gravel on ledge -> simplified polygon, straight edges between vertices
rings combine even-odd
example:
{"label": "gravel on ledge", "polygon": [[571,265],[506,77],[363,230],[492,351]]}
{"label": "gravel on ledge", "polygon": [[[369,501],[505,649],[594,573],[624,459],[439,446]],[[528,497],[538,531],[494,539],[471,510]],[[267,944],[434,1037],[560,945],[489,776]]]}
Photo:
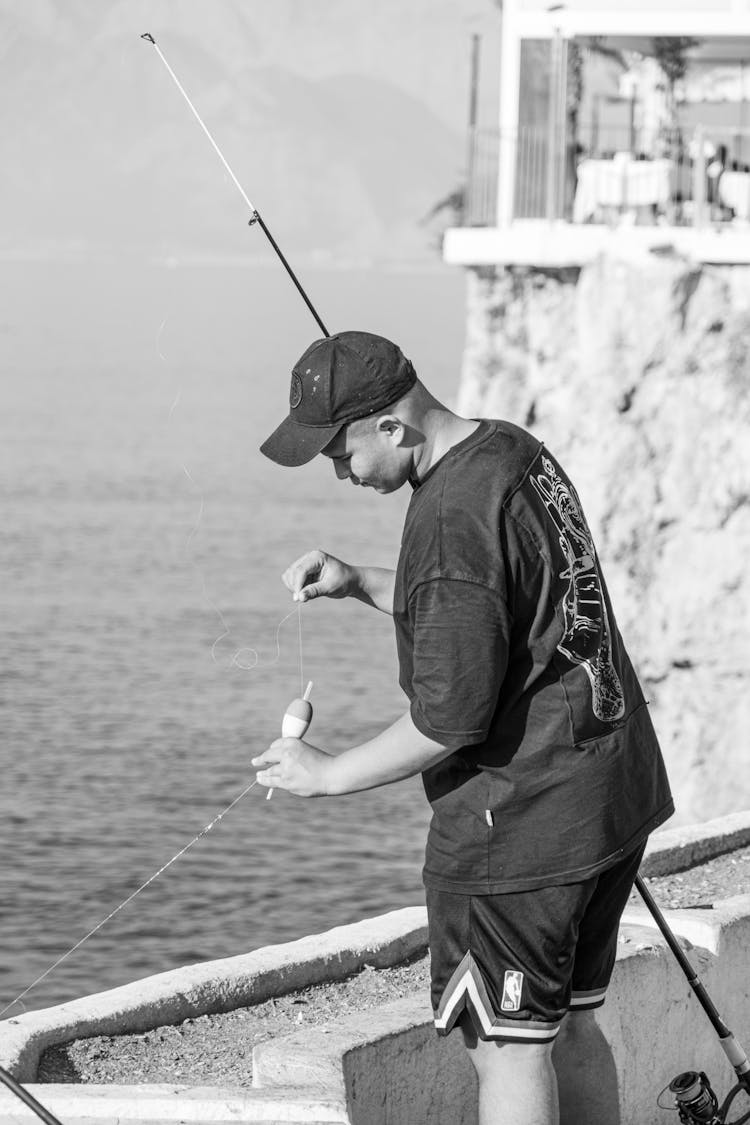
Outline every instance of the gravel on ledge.
{"label": "gravel on ledge", "polygon": [[[42,1057],[37,1082],[118,1084],[175,1083],[248,1087],[252,1084],[252,1050],[255,1045],[295,1031],[335,1023],[339,1017],[369,1009],[410,994],[429,991],[429,957],[385,969],[366,968],[344,981],[317,985],[247,1008],[185,1020],[181,1025],[165,1026],[140,1034],[80,1039],[48,1049]],[[743,848],[677,874],[644,880],[661,908],[710,907],[714,901],[750,892],[750,848]],[[630,903],[639,904],[641,899],[634,891]]]}

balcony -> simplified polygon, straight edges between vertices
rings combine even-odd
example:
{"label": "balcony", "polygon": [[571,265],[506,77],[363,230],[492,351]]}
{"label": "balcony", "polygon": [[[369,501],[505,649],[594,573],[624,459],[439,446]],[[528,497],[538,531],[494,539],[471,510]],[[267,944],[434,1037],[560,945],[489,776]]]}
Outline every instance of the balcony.
{"label": "balcony", "polygon": [[[609,130],[597,137],[596,130],[580,131],[576,143],[564,142],[552,130],[521,126],[511,133],[497,130],[474,130],[470,139],[466,189],[461,226],[446,232],[445,259],[460,264],[516,263],[521,264],[581,265],[617,238],[635,250],[668,246],[704,261],[750,262],[750,128],[698,124],[689,130],[655,140],[630,129],[619,134]],[[499,166],[503,158],[511,160],[515,170],[510,224],[497,225]]]}
{"label": "balcony", "polygon": [[566,1],[557,5],[545,0],[504,0],[497,100],[490,111],[489,128],[481,128],[475,91],[479,70],[473,64],[464,206],[459,225],[446,233],[445,259],[458,263],[511,262],[581,264],[617,237],[634,247],[668,246],[704,261],[750,261],[750,0],[695,0],[689,5],[674,0]]}

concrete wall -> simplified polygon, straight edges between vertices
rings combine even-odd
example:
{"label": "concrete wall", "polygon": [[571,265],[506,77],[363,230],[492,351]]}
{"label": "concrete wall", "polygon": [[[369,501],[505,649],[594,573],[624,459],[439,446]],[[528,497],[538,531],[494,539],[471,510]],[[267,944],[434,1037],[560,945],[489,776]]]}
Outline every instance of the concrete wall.
{"label": "concrete wall", "polygon": [[[659,1093],[681,1070],[705,1070],[721,1097],[735,1081],[716,1036],[674,958],[644,910],[632,911],[621,929],[615,970],[606,1005],[592,1016],[584,1045],[577,1043],[566,1021],[552,1055],[561,1085],[583,1091],[589,1082],[605,1094],[610,1106],[605,1125],[658,1125],[669,1120],[655,1102]],[[384,1006],[375,1017],[354,1018],[336,1029],[335,1040],[324,1044],[334,1070],[337,1056],[343,1069],[351,1125],[477,1125],[475,1076],[457,1035],[440,1040],[434,1033],[426,1000],[415,997]],[[674,911],[666,916],[683,941],[707,989],[740,1042],[750,1043],[750,896],[742,896],[716,904],[712,911]],[[281,1079],[293,1058],[304,1067],[320,1056],[321,1044],[307,1033],[257,1047],[254,1057],[259,1082],[265,1089]]]}

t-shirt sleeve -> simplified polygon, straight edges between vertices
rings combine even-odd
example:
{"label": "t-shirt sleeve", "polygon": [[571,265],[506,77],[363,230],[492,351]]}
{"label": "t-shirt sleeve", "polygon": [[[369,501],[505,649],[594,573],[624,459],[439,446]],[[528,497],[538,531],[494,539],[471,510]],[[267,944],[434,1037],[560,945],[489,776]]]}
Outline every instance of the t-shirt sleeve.
{"label": "t-shirt sleeve", "polygon": [[424,582],[413,591],[409,605],[414,637],[410,711],[414,724],[426,736],[452,749],[483,742],[488,734],[507,667],[510,630],[509,614],[502,595],[478,583],[462,580],[441,578]]}

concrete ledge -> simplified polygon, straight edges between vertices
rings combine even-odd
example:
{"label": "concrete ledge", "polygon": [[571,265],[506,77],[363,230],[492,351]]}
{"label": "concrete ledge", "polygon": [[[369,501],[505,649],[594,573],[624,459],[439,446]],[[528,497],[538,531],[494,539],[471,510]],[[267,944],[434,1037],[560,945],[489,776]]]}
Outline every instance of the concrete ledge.
{"label": "concrete ledge", "polygon": [[[582,1056],[565,1020],[555,1047],[555,1069],[577,1084],[583,1084],[586,1070],[597,1086],[606,1081],[613,1110],[604,1125],[663,1125],[663,1111],[656,1107],[656,1097],[675,1075],[686,1069],[708,1070],[718,1091],[725,1091],[735,1082],[712,1028],[645,907],[621,926],[618,955],[607,1004],[593,1015],[592,1050]],[[383,1006],[377,1012],[340,1020],[334,1027],[279,1038],[254,1050],[254,1076],[259,1085],[269,1089],[281,1081],[301,1082],[308,1075],[317,1083],[344,1084],[351,1125],[382,1125],[383,1120],[412,1125],[476,1125],[476,1079],[457,1035],[441,1040],[435,1035],[427,996],[418,995]],[[750,949],[750,894],[723,901],[712,911],[688,910],[665,912],[722,1014],[741,1042],[750,1038],[750,985],[746,971]],[[703,938],[707,948],[692,943]]]}
{"label": "concrete ledge", "polygon": [[598,224],[573,224],[560,221],[532,220],[516,220],[508,227],[449,228],[444,234],[443,257],[447,263],[473,267],[500,265],[546,269],[578,268],[594,260],[603,252],[613,252],[631,258],[653,253],[672,254],[694,261],[709,264],[745,265],[750,262],[750,227],[733,225],[724,228],[703,227],[636,226],[625,223],[613,228]]}
{"label": "concrete ledge", "polygon": [[34,1081],[41,1054],[50,1046],[77,1038],[138,1032],[214,1012],[222,1012],[257,1003],[315,983],[340,980],[355,973],[367,963],[381,969],[427,952],[426,912],[423,907],[403,908],[385,915],[234,957],[179,968],[81,999],[0,1022],[0,1063],[20,1082]]}
{"label": "concrete ledge", "polygon": [[384,1005],[373,1012],[345,1017],[330,1027],[311,1033],[299,1033],[257,1046],[253,1053],[254,1081],[267,1090],[284,1080],[300,1081],[311,1074],[316,1082],[327,1081],[343,1094],[350,1116],[348,1120],[356,1125],[381,1125],[385,1121],[410,1125],[454,1125],[476,1121],[476,1079],[459,1035],[438,1039],[434,1029],[429,996],[421,992]]}
{"label": "concrete ledge", "polygon": [[[474,1073],[456,1035],[440,1040],[434,1033],[427,996],[410,996],[371,1012],[346,1017],[329,1026],[288,1036],[257,1047],[254,1054],[255,1089],[248,1091],[167,1086],[117,1087],[35,1085],[29,1089],[68,1125],[111,1121],[155,1122],[315,1122],[319,1125],[380,1125],[386,1120],[407,1125],[476,1125],[476,1093]],[[714,1033],[645,908],[630,911],[620,931],[617,960],[607,1004],[594,1014],[597,1042],[583,1060],[565,1022],[555,1047],[556,1070],[582,1084],[587,1069],[607,1084],[615,1108],[606,1125],[661,1125],[664,1113],[655,1104],[655,1096],[680,1070],[706,1069],[718,1091],[725,1091],[734,1080]],[[691,958],[722,1015],[742,1043],[750,1038],[750,980],[746,971],[750,950],[750,898],[750,894],[718,902],[713,910],[665,911],[669,924],[685,939]],[[24,1108],[8,1092],[0,1094],[0,1124],[26,1120]]]}
{"label": "concrete ledge", "polygon": [[[29,1084],[26,1088],[48,1109],[68,1125],[73,1120],[101,1123],[108,1119],[117,1122],[157,1122],[161,1125],[169,1123],[200,1123],[251,1122],[256,1124],[277,1125],[282,1122],[315,1122],[319,1125],[345,1125],[349,1120],[344,1103],[328,1098],[318,1098],[307,1092],[302,1096],[295,1090],[278,1089],[272,1094],[259,1094],[254,1091],[165,1085],[119,1086]],[[0,1123],[26,1121],[38,1122],[39,1118],[14,1098],[10,1101],[6,1095],[0,1093]]]}
{"label": "concrete ledge", "polygon": [[743,811],[718,818],[700,824],[661,830],[650,838],[640,870],[643,877],[650,877],[671,874],[685,870],[718,856],[746,846],[750,843],[750,811]]}
{"label": "concrete ledge", "polygon": [[[379,1125],[385,1120],[416,1125],[475,1125],[475,1074],[456,1036],[440,1039],[434,1034],[428,996],[419,994],[328,1026],[263,1043],[254,1051],[254,1090],[161,1085],[124,1087],[31,1085],[33,1094],[66,1124],[115,1122],[305,1122]],[[418,906],[233,958],[185,967],[63,1005],[0,1021],[0,1063],[24,1083],[33,1082],[42,1052],[49,1046],[76,1038],[141,1031],[210,1012],[226,1011],[321,982],[342,979],[369,964],[383,968],[424,953],[427,943],[425,908]],[[729,1086],[732,1076],[708,1022],[644,906],[629,911],[624,918],[609,1003],[595,1015],[600,1044],[618,1113],[606,1125],[663,1122],[663,1112],[655,1108],[655,1093],[682,1069],[707,1069],[719,1091]],[[723,1017],[742,1042],[750,1038],[750,895],[717,902],[714,909],[664,912],[682,939]],[[644,876],[673,873],[750,843],[750,811],[700,825],[658,832],[651,840],[641,869]],[[0,1124],[35,1119],[9,1091],[0,1088]],[[580,1051],[574,1057],[565,1022],[554,1051],[558,1070],[581,1069]]]}

